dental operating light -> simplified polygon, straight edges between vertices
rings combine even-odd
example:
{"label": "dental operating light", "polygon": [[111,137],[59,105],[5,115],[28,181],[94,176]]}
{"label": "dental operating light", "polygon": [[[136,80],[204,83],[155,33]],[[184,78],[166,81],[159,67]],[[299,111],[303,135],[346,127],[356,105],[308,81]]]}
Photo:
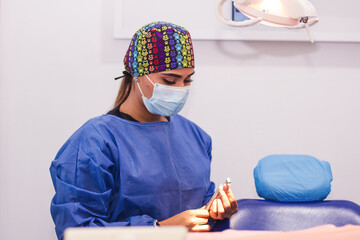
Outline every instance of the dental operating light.
{"label": "dental operating light", "polygon": [[314,7],[308,0],[232,0],[235,7],[243,14],[249,18],[249,20],[239,21],[233,21],[225,18],[223,14],[223,5],[228,0],[220,0],[218,7],[217,16],[220,21],[228,25],[236,27],[242,27],[251,26],[258,23],[271,26],[279,27],[283,27],[291,29],[306,28],[308,34],[311,42],[314,42],[309,26],[315,23],[319,20],[316,16],[316,12]]}

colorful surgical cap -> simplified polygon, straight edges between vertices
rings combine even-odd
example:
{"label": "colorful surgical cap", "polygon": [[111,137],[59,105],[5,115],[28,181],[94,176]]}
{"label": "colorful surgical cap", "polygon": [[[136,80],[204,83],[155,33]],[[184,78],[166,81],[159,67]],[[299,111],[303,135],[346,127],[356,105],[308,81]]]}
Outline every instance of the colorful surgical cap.
{"label": "colorful surgical cap", "polygon": [[167,22],[153,22],[139,29],[134,35],[124,58],[125,71],[129,73],[134,77],[152,73],[184,68],[194,68],[194,55],[191,37],[189,32],[183,27]]}

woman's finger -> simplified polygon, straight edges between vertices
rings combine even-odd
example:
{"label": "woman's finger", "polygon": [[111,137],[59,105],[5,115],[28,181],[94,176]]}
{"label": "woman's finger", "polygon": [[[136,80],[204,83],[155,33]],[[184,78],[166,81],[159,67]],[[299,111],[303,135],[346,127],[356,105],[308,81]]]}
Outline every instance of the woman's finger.
{"label": "woman's finger", "polygon": [[192,229],[191,227],[190,231],[195,232],[205,232],[210,231],[210,225],[206,225],[208,224],[204,225],[195,225]]}
{"label": "woman's finger", "polygon": [[216,218],[220,220],[224,219],[225,215],[225,212],[221,199],[216,199],[217,203],[217,214],[218,218]]}
{"label": "woman's finger", "polygon": [[209,211],[208,211],[204,209],[200,208],[201,209],[192,210],[192,214],[196,217],[203,218],[208,218],[209,216]]}
{"label": "woman's finger", "polygon": [[224,190],[227,196],[229,202],[231,206],[231,209],[232,213],[236,213],[238,210],[238,206],[237,201],[229,185],[225,190]]}
{"label": "woman's finger", "polygon": [[219,194],[221,201],[223,209],[226,212],[231,212],[231,205],[229,200],[228,197],[223,189],[219,188]]}
{"label": "woman's finger", "polygon": [[194,218],[193,222],[195,226],[196,225],[203,225],[208,223],[208,219],[206,218]]}
{"label": "woman's finger", "polygon": [[217,211],[217,203],[216,199],[215,199],[212,204],[210,210],[210,217],[214,219],[217,219],[218,218]]}

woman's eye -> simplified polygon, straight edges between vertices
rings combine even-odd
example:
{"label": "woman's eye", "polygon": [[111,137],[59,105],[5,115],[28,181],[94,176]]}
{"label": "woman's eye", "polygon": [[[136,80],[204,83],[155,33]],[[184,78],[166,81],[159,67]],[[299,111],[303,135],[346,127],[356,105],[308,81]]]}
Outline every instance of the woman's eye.
{"label": "woman's eye", "polygon": [[190,83],[194,81],[191,79],[187,79],[189,80],[184,80],[184,83]]}
{"label": "woman's eye", "polygon": [[175,81],[171,81],[164,79],[162,80],[167,84],[175,84],[176,82]]}

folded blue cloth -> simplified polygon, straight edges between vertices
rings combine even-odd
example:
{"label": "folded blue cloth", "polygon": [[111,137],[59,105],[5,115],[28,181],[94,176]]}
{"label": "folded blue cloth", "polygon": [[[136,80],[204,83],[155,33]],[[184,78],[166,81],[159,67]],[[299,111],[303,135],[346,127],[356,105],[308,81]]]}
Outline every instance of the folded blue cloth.
{"label": "folded blue cloth", "polygon": [[270,155],[260,160],[254,170],[254,176],[257,193],[261,197],[268,200],[287,202],[301,202],[320,201],[326,198],[331,190],[332,173],[329,162],[319,160],[314,157],[306,155]]}

